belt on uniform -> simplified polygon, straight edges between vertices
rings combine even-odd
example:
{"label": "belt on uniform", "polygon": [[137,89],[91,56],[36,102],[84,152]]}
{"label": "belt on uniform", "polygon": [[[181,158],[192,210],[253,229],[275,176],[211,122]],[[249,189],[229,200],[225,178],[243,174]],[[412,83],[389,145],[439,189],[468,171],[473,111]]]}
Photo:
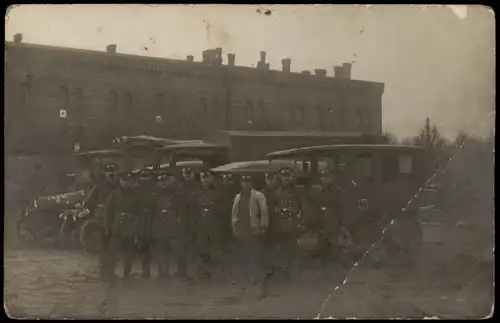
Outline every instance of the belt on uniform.
{"label": "belt on uniform", "polygon": [[203,208],[201,214],[202,217],[204,217],[212,215],[212,213],[213,213],[211,209]]}

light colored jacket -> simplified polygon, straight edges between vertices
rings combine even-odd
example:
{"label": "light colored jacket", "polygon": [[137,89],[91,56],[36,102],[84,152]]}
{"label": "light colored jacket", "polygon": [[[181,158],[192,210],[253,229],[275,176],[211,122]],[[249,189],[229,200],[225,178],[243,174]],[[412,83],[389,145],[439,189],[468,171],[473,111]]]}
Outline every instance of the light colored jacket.
{"label": "light colored jacket", "polygon": [[[250,225],[253,230],[254,234],[261,234],[265,232],[269,225],[269,215],[267,206],[267,202],[264,194],[254,189],[252,189],[250,193],[249,211],[250,217]],[[238,234],[237,231],[237,225],[239,222],[239,218],[240,212],[239,212],[241,193],[238,193],[235,197],[233,204],[232,211],[232,225],[233,231],[237,237]]]}

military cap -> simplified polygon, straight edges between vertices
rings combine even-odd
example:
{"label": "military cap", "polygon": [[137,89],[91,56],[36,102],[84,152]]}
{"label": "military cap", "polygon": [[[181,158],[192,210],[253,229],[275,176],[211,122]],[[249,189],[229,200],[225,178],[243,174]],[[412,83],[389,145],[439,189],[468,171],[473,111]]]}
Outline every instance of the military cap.
{"label": "military cap", "polygon": [[104,167],[105,172],[113,172],[118,170],[118,167],[114,164],[109,164]]}
{"label": "military cap", "polygon": [[294,176],[295,175],[295,171],[292,168],[288,167],[284,167],[279,170],[279,174],[282,175]]}

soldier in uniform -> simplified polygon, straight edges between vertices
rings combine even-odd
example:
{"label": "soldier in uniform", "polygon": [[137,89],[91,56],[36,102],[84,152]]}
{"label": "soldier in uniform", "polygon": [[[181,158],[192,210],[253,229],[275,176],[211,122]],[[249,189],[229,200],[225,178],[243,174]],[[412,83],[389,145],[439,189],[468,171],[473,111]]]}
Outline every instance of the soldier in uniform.
{"label": "soldier in uniform", "polygon": [[318,238],[321,248],[321,254],[324,265],[333,256],[338,252],[338,244],[339,232],[342,222],[342,191],[340,187],[336,185],[335,175],[333,171],[329,169],[325,169],[320,172],[319,177],[321,185],[319,191],[313,193],[312,197],[313,201],[315,217],[313,225],[313,229],[318,233]]}
{"label": "soldier in uniform", "polygon": [[196,202],[197,212],[193,230],[195,241],[195,247],[197,256],[198,274],[201,279],[210,279],[214,268],[215,264],[220,265],[220,250],[221,246],[220,235],[220,221],[219,217],[221,210],[221,197],[220,193],[215,186],[215,174],[209,170],[205,170],[200,175],[202,186],[198,192]]}
{"label": "soldier in uniform", "polygon": [[[269,212],[270,216],[271,223],[273,219],[273,214],[276,204],[275,195],[276,191],[280,186],[280,181],[278,177],[275,172],[270,171],[265,173],[265,186],[260,190],[264,195],[266,199]],[[272,225],[269,226],[272,228]],[[271,231],[268,232],[271,233]]]}
{"label": "soldier in uniform", "polygon": [[280,269],[284,272],[287,279],[291,278],[292,272],[298,271],[298,239],[301,233],[305,230],[304,225],[311,217],[311,212],[306,195],[303,191],[295,186],[295,173],[293,169],[286,167],[279,170],[279,175],[282,183],[275,193],[275,208],[272,221],[271,220],[273,235],[277,249],[277,255],[281,263]]}
{"label": "soldier in uniform", "polygon": [[157,183],[158,186],[152,222],[149,231],[152,244],[152,249],[158,265],[158,279],[164,279],[169,277],[169,265],[171,258],[175,258],[178,264],[178,273],[184,277],[186,274],[185,261],[183,254],[181,239],[182,239],[184,223],[184,215],[181,211],[183,202],[182,194],[175,187],[176,178],[171,172],[157,176]]}
{"label": "soldier in uniform", "polygon": [[113,191],[110,195],[106,204],[104,223],[105,234],[109,235],[110,239],[107,257],[107,261],[108,267],[103,278],[108,281],[115,277],[114,272],[118,256],[121,252],[123,256],[123,274],[125,279],[130,275],[139,237],[143,236],[147,228],[145,220],[141,213],[141,201],[138,193],[139,183],[132,173],[126,173],[120,179],[120,187]]}
{"label": "soldier in uniform", "polygon": [[200,183],[196,180],[194,171],[188,167],[184,167],[181,171],[181,179],[178,188],[179,191],[183,197],[183,204],[180,206],[183,219],[184,219],[182,231],[181,244],[181,253],[179,257],[177,276],[178,274],[182,278],[187,278],[187,264],[189,255],[193,250],[193,245],[195,244],[194,227],[194,223],[197,216],[198,210],[196,206],[198,192],[200,191],[201,187]]}
{"label": "soldier in uniform", "polygon": [[268,275],[273,276],[275,271],[279,271],[279,264],[276,263],[277,257],[274,255],[276,240],[275,234],[273,232],[274,227],[275,227],[272,223],[275,216],[274,213],[276,205],[276,201],[275,196],[276,191],[280,185],[280,180],[275,171],[270,171],[265,173],[265,186],[260,190],[264,195],[266,200],[269,217],[269,227],[263,237],[265,247],[263,250],[263,255],[265,262],[264,262],[267,267],[266,270],[268,270],[270,274]]}
{"label": "soldier in uniform", "polygon": [[117,173],[118,167],[114,164],[109,164],[104,167],[104,174],[103,178],[97,180],[86,196],[82,204],[86,208],[91,212],[94,212],[100,205],[105,203],[111,191],[115,189],[118,185],[117,180]]}
{"label": "soldier in uniform", "polygon": [[[94,218],[102,219],[106,202],[111,192],[118,187],[118,181],[117,166],[113,164],[109,164],[104,167],[104,181],[100,181],[96,182],[93,188],[89,192],[82,204],[83,208],[87,209],[89,213],[93,215]],[[99,274],[102,278],[105,274],[106,268],[106,259],[105,255],[109,246],[109,237],[104,234],[104,230],[102,230],[98,250],[99,252],[98,259]],[[92,244],[91,240],[95,239],[94,232],[91,228],[95,226],[93,221],[86,221],[82,226],[80,230],[80,234],[79,238],[82,245],[87,246]]]}
{"label": "soldier in uniform", "polygon": [[[141,215],[145,218],[147,227],[150,227],[153,215],[152,211],[154,204],[156,191],[156,187],[151,172],[147,169],[143,169],[139,174],[139,184],[140,182],[139,192],[141,203]],[[142,271],[141,277],[146,278],[151,277],[151,270],[150,266],[151,262],[151,244],[147,234],[141,237],[138,246],[138,251],[141,257]]]}

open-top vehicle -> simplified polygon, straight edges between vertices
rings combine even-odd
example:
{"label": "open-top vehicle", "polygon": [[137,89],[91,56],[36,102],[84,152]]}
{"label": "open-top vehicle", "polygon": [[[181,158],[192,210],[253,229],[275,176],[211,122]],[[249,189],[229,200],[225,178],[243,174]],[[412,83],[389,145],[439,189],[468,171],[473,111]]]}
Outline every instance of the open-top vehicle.
{"label": "open-top vehicle", "polygon": [[71,235],[75,239],[70,223],[74,223],[79,216],[83,216],[80,207],[92,183],[99,175],[101,166],[112,161],[115,162],[121,154],[118,150],[101,150],[75,154],[78,167],[75,178],[75,191],[46,197],[41,197],[36,199],[26,207],[22,217],[18,223],[18,235],[21,241],[26,243],[45,244],[43,243],[68,245],[67,237]]}
{"label": "open-top vehicle", "polygon": [[[424,185],[434,170],[436,164],[432,154],[422,147],[391,145],[330,145],[305,147],[268,153],[267,158],[271,163],[276,160],[288,159],[300,164],[303,172],[307,173],[311,184],[311,195],[316,191],[318,175],[322,169],[328,168],[333,171],[336,177],[337,185],[342,189],[342,224],[350,232],[354,245],[363,249],[372,244],[380,235],[391,219],[396,219],[404,233],[383,240],[394,249],[405,249],[405,252],[417,245],[422,233],[417,217],[419,207],[414,203],[408,204]],[[326,216],[338,216],[333,214]]]}

